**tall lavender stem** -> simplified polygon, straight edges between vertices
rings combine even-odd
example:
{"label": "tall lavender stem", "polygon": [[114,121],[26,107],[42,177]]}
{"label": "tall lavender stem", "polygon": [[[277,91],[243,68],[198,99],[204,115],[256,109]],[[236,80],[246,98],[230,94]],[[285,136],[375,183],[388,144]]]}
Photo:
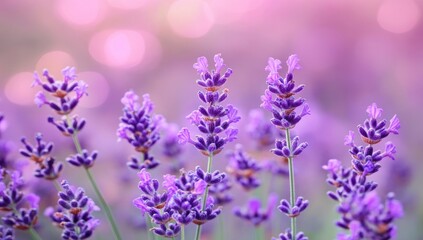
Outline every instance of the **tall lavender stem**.
{"label": "tall lavender stem", "polygon": [[[203,195],[202,209],[204,212],[206,205],[209,189],[209,185],[207,185]],[[208,160],[206,173],[211,173],[212,162],[213,158],[213,154],[211,152],[208,157]],[[203,225],[197,225],[196,234],[196,235],[195,239],[198,240],[200,239],[201,233],[201,226]]]}
{"label": "tall lavender stem", "polygon": [[33,228],[29,228],[28,230],[32,238],[36,240],[42,240],[42,239],[39,235]]}
{"label": "tall lavender stem", "polygon": [[[281,66],[281,61],[277,59],[269,58],[268,64],[265,70],[270,71],[267,80],[268,87],[265,91],[265,94],[261,97],[262,101],[261,106],[270,111],[274,115],[271,120],[272,124],[279,129],[285,131],[285,140],[276,139],[275,148],[270,151],[288,162],[290,195],[289,201],[283,198],[278,207],[280,211],[284,213],[290,218],[291,228],[280,234],[278,239],[287,240],[305,240],[309,239],[301,232],[297,234],[296,225],[296,219],[307,207],[309,202],[301,197],[296,198],[294,175],[294,168],[293,163],[294,157],[300,154],[308,145],[306,142],[300,143],[298,137],[291,139],[290,129],[294,128],[299,121],[305,116],[311,113],[309,107],[305,102],[305,99],[301,97],[296,98],[295,95],[304,89],[304,85],[296,86],[293,76],[293,70],[300,69],[299,60],[297,55],[291,55],[286,62],[288,67],[287,75],[283,78],[279,73]],[[300,113],[295,110],[301,106],[303,107]]]}
{"label": "tall lavender stem", "polygon": [[[289,176],[290,196],[290,202],[291,206],[294,206],[296,197],[295,190],[295,181],[293,161],[293,157],[288,157],[289,172]],[[290,134],[290,130],[286,128],[285,132],[285,136],[287,144],[288,149],[292,152],[292,147]],[[291,219],[291,226],[292,236],[296,236],[296,218],[294,217],[292,218]]]}
{"label": "tall lavender stem", "polygon": [[[97,185],[95,180],[89,168],[84,168],[90,182],[100,202],[100,204],[102,208],[105,212],[109,222],[112,228],[112,230],[115,236],[115,239],[120,240],[122,239],[116,223],[109,207]],[[72,135],[72,137],[76,150],[78,154],[83,154],[80,142],[77,135],[78,131],[75,131]],[[70,124],[70,120],[68,116],[69,115],[66,116],[68,124]]]}

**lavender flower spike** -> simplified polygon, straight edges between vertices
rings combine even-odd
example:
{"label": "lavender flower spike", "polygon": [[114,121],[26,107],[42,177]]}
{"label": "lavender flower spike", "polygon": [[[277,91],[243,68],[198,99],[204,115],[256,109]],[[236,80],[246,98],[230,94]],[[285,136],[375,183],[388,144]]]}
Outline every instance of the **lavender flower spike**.
{"label": "lavender flower spike", "polygon": [[[262,102],[261,107],[271,112],[273,116],[271,123],[277,128],[285,132],[285,140],[276,139],[275,144],[275,148],[271,150],[275,155],[282,157],[282,159],[288,162],[290,189],[290,201],[282,200],[279,209],[291,218],[291,228],[289,234],[281,234],[279,238],[283,239],[298,238],[302,239],[302,232],[297,238],[296,225],[296,218],[308,205],[308,201],[296,197],[294,181],[294,169],[293,162],[294,158],[301,154],[308,145],[306,142],[300,144],[298,137],[291,139],[290,129],[294,128],[301,120],[305,116],[310,114],[310,107],[305,103],[305,99],[301,97],[296,98],[296,94],[300,92],[304,89],[304,85],[296,86],[293,76],[293,70],[301,68],[298,56],[295,54],[290,56],[286,62],[288,70],[284,78],[279,73],[281,61],[277,59],[269,58],[268,64],[265,69],[269,74],[266,81],[268,86],[264,94],[261,98]],[[300,106],[302,110],[297,110]]]}
{"label": "lavender flower spike", "polygon": [[58,193],[59,197],[58,203],[60,207],[58,211],[54,214],[55,222],[58,222],[63,229],[61,238],[67,240],[80,239],[87,239],[92,236],[95,229],[101,222],[93,216],[93,211],[98,211],[100,210],[91,199],[86,196],[84,190],[80,188],[75,189],[69,185],[67,181],[62,181],[61,186],[62,184],[63,191]]}
{"label": "lavender flower spike", "polygon": [[58,178],[63,168],[63,164],[59,162],[58,164],[55,159],[49,155],[53,148],[53,143],[49,142],[48,143],[42,140],[42,134],[38,133],[35,138],[38,145],[33,146],[27,142],[25,138],[22,138],[21,141],[25,148],[20,150],[21,155],[27,158],[36,163],[38,168],[35,171],[35,176],[39,178],[43,178],[49,180],[54,180]]}
{"label": "lavender flower spike", "polygon": [[188,143],[192,144],[205,155],[216,155],[223,149],[224,145],[236,139],[238,130],[230,126],[239,121],[238,110],[231,105],[223,106],[222,102],[227,98],[228,90],[225,89],[219,93],[220,88],[232,74],[232,70],[228,68],[222,76],[221,72],[224,65],[220,53],[214,56],[215,66],[215,70],[209,71],[206,57],[200,57],[194,67],[200,75],[200,79],[196,81],[198,85],[204,88],[204,91],[198,91],[199,99],[207,106],[198,106],[200,107],[187,116],[191,124],[195,126],[204,136],[198,135],[192,140],[190,131],[186,128],[183,128],[178,135],[180,143]]}
{"label": "lavender flower spike", "polygon": [[[338,234],[338,240],[379,239],[390,239],[395,238],[396,230],[394,223],[395,220],[403,216],[403,212],[401,203],[395,199],[393,193],[388,193],[385,203],[381,203],[381,200],[375,192],[377,185],[375,182],[368,180],[367,176],[375,173],[381,168],[380,161],[386,157],[393,159],[396,152],[396,148],[391,142],[387,142],[385,148],[385,152],[374,149],[381,140],[389,135],[392,132],[386,128],[386,120],[378,120],[382,115],[383,110],[374,103],[367,108],[369,119],[365,120],[364,125],[359,125],[358,128],[363,141],[368,146],[362,146],[356,145],[353,140],[354,135],[351,130],[345,139],[345,145],[350,146],[350,150],[352,167],[344,168],[338,160],[332,159],[322,168],[328,172],[327,183],[335,187],[337,191],[332,191],[328,192],[328,196],[339,204],[337,209],[341,217],[335,224],[342,229],[349,230],[349,234],[342,233]],[[397,134],[399,127],[399,120],[394,116],[393,124],[394,133]]]}
{"label": "lavender flower spike", "polygon": [[35,102],[39,108],[43,105],[47,105],[59,114],[62,115],[68,115],[78,104],[80,99],[86,94],[87,84],[81,80],[77,82],[76,78],[75,69],[72,67],[67,67],[62,70],[63,80],[57,80],[49,74],[48,70],[44,70],[42,74],[46,81],[41,80],[37,73],[34,73],[34,81],[32,86],[41,86],[44,91],[52,96],[57,101],[52,101],[48,100],[46,95],[41,91],[36,95]]}
{"label": "lavender flower spike", "polygon": [[151,169],[156,167],[159,163],[154,157],[149,154],[151,147],[159,140],[160,136],[158,132],[163,119],[162,116],[153,114],[153,105],[148,94],[143,95],[143,101],[141,105],[139,102],[139,97],[132,91],[127,91],[121,101],[124,106],[123,111],[123,115],[120,119],[119,129],[117,130],[118,140],[125,140],[134,147],[136,151],[141,153],[143,158],[141,161],[134,157],[128,162],[128,166],[133,169],[139,170],[143,168]]}

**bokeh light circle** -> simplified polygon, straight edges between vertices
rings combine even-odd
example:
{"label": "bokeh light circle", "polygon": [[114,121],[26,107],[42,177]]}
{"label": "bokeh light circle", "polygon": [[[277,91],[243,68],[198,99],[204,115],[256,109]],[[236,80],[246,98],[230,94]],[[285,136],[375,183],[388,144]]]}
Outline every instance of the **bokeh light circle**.
{"label": "bokeh light circle", "polygon": [[96,34],[91,38],[89,46],[89,51],[92,57],[97,61],[108,66],[122,68],[130,68],[136,66],[143,60],[145,51],[145,41],[143,37],[139,32],[131,30],[106,30]]}
{"label": "bokeh light circle", "polygon": [[122,9],[129,10],[136,9],[142,7],[148,3],[150,1],[148,0],[107,0],[110,6]]}
{"label": "bokeh light circle", "polygon": [[62,51],[57,50],[59,51],[51,51],[46,53],[42,56],[40,58],[36,64],[35,69],[37,72],[41,74],[43,69],[48,69],[50,74],[53,76],[58,77],[62,77],[61,70],[67,66],[75,66],[75,62],[73,58],[69,53]]}
{"label": "bokeh light circle", "polygon": [[39,88],[30,88],[33,81],[33,73],[29,72],[21,72],[14,75],[7,80],[4,90],[4,94],[9,101],[18,105],[34,105],[34,98],[36,94],[39,90]]}
{"label": "bokeh light circle", "polygon": [[107,81],[104,76],[96,72],[89,71],[77,73],[78,79],[83,81],[88,84],[88,88],[87,92],[89,97],[84,97],[80,102],[80,106],[87,108],[92,108],[97,107],[101,105],[106,101],[110,91],[110,87]]}
{"label": "bokeh light circle", "polygon": [[199,0],[178,0],[173,2],[169,9],[168,14],[168,21],[172,30],[177,34],[183,37],[192,38],[198,38],[203,36],[209,32],[214,23],[214,17],[212,11],[209,6],[205,1]]}
{"label": "bokeh light circle", "polygon": [[379,9],[377,19],[380,26],[384,29],[390,32],[395,33],[404,33],[409,31],[413,29],[417,25],[420,15],[419,7],[417,5],[413,0],[389,0],[383,2]]}
{"label": "bokeh light circle", "polygon": [[56,2],[56,8],[57,12],[62,19],[68,23],[74,25],[81,26],[85,26],[94,25],[103,19],[105,12],[104,0],[60,0]]}

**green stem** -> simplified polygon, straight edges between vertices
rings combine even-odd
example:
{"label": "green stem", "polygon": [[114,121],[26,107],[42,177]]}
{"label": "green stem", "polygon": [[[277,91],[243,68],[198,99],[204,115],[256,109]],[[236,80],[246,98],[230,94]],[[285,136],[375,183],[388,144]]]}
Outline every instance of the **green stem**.
{"label": "green stem", "polygon": [[28,229],[29,232],[32,238],[32,239],[37,240],[42,240],[42,239],[36,231],[35,231],[32,227]]}
{"label": "green stem", "polygon": [[[209,186],[207,184],[205,191],[203,195],[202,210],[204,210],[206,206],[206,203],[208,195],[209,190]],[[211,171],[213,156],[213,155],[211,152],[208,157],[207,172],[208,173],[212,172]],[[197,225],[196,234],[196,235],[195,239],[198,240],[200,239],[201,231],[201,226],[203,225]]]}
{"label": "green stem", "polygon": [[[295,188],[294,175],[293,156],[289,157],[288,156],[289,174],[290,196],[290,202],[291,206],[294,206],[295,204]],[[295,217],[291,217],[291,233],[293,237],[294,240],[296,239],[296,219]],[[290,133],[289,129],[286,129],[286,139],[287,145],[290,151],[292,150]]]}
{"label": "green stem", "polygon": [[185,240],[185,228],[183,224],[181,226],[181,240]]}
{"label": "green stem", "polygon": [[265,238],[264,226],[262,227],[258,226],[256,227],[255,228],[255,240],[264,240]]}
{"label": "green stem", "polygon": [[[101,193],[89,169],[88,168],[84,168],[86,173],[93,188],[100,202],[101,207],[105,212],[109,222],[112,228],[116,240],[122,240],[122,238],[119,231],[110,209],[104,198]],[[78,133],[76,130],[72,135],[72,137],[77,153],[82,154],[82,150],[81,145],[78,138]],[[71,125],[71,123],[70,119],[68,115],[66,115],[66,119],[68,124]]]}
{"label": "green stem", "polygon": [[218,224],[215,226],[216,230],[214,232],[214,238],[212,239],[216,240],[220,240],[225,238],[223,238],[224,232],[224,227],[223,223],[222,218],[218,218]]}
{"label": "green stem", "polygon": [[155,237],[154,233],[149,230],[153,228],[150,216],[147,213],[145,219],[147,225],[147,229],[148,227],[147,232],[148,240],[154,240],[155,238]]}
{"label": "green stem", "polygon": [[55,180],[52,181],[57,191],[60,192],[61,190],[61,186],[58,182],[56,178]]}
{"label": "green stem", "polygon": [[122,239],[120,234],[116,223],[114,219],[110,209],[104,198],[101,193],[89,169],[85,168],[84,168],[91,184],[100,202],[102,209],[104,209],[115,236],[115,239],[120,240]]}

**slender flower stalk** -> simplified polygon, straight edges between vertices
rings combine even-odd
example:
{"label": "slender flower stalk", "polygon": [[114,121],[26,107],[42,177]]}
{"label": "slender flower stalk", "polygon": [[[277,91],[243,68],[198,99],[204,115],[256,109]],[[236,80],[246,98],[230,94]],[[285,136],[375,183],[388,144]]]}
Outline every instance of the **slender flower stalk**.
{"label": "slender flower stalk", "polygon": [[[294,128],[299,121],[305,116],[310,114],[310,110],[304,99],[300,97],[296,99],[295,95],[304,89],[304,85],[296,86],[293,77],[293,70],[301,68],[299,64],[299,58],[295,55],[291,55],[287,61],[288,70],[286,76],[282,77],[279,73],[279,69],[281,69],[281,61],[277,59],[269,58],[268,64],[265,69],[269,72],[267,79],[268,88],[265,90],[265,94],[261,97],[262,101],[261,107],[270,111],[273,115],[271,122],[277,128],[285,132],[285,140],[276,140],[275,144],[275,148],[270,150],[276,155],[288,162],[289,174],[290,200],[282,200],[279,209],[291,219],[291,228],[289,232],[292,240],[307,239],[302,232],[297,234],[296,223],[296,219],[301,212],[308,206],[308,200],[304,201],[302,197],[296,197],[295,187],[294,166],[294,157],[300,154],[309,145],[305,142],[300,144],[298,136],[292,139],[290,129]],[[300,113],[295,110],[301,106],[303,107]],[[279,238],[284,239],[284,234],[281,234]]]}
{"label": "slender flower stalk", "polygon": [[[205,90],[199,91],[198,96],[200,100],[205,106],[200,105],[199,108],[187,116],[191,124],[195,126],[205,136],[197,135],[195,140],[192,139],[190,132],[187,128],[183,128],[178,135],[180,144],[188,143],[194,145],[203,155],[208,156],[207,168],[206,173],[197,167],[197,173],[199,177],[207,182],[207,186],[203,195],[202,211],[206,211],[209,187],[212,185],[212,181],[208,181],[207,178],[212,178],[212,165],[213,157],[221,152],[226,144],[235,140],[238,133],[237,129],[230,126],[240,120],[237,109],[231,105],[223,106],[222,102],[227,98],[229,90],[224,88],[219,94],[219,91],[222,86],[232,74],[232,71],[229,67],[222,75],[221,72],[225,65],[221,54],[214,55],[215,69],[210,71],[206,57],[199,57],[193,66],[201,78],[197,80],[197,84]],[[200,239],[201,233],[201,227],[204,222],[197,225],[195,240]]]}
{"label": "slender flower stalk", "polygon": [[[71,117],[70,115],[76,107],[83,96],[88,95],[87,90],[88,86],[85,82],[76,80],[75,68],[71,67],[68,67],[62,70],[63,80],[57,80],[52,77],[47,70],[43,70],[43,75],[46,81],[42,81],[38,74],[34,72],[34,79],[33,86],[41,86],[44,91],[38,92],[35,99],[35,102],[39,108],[44,105],[48,105],[52,109],[59,115],[63,117],[59,120],[57,120],[52,117],[48,117],[48,122],[55,126],[63,135],[72,137],[77,153],[67,159],[70,164],[79,167],[83,167],[88,178],[100,202],[101,207],[105,212],[115,237],[115,239],[120,240],[122,239],[117,226],[110,209],[96,183],[89,169],[94,165],[94,163],[98,153],[95,151],[89,155],[88,150],[82,148],[78,138],[78,133],[82,130],[85,125],[85,119],[80,119],[75,115]],[[44,92],[49,93],[53,100],[48,99]]]}

